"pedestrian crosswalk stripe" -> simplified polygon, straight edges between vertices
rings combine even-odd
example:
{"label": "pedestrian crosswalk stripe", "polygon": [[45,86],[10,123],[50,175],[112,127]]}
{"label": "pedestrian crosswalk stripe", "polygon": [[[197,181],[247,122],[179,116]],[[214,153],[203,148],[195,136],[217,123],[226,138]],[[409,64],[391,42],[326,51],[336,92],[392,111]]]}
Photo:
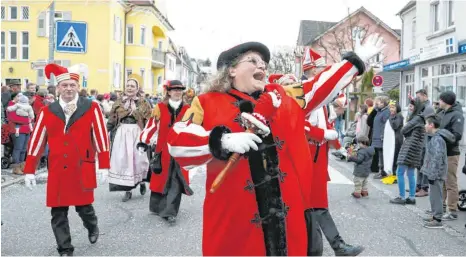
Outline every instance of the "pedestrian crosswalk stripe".
{"label": "pedestrian crosswalk stripe", "polygon": [[331,181],[328,183],[333,184],[341,184],[354,185],[353,181],[352,181],[335,169],[333,167],[329,166],[328,165],[328,170],[330,177]]}
{"label": "pedestrian crosswalk stripe", "polygon": [[73,27],[74,26],[70,26],[70,27],[62,40],[59,45],[61,47],[79,48],[83,48],[83,46],[76,32]]}

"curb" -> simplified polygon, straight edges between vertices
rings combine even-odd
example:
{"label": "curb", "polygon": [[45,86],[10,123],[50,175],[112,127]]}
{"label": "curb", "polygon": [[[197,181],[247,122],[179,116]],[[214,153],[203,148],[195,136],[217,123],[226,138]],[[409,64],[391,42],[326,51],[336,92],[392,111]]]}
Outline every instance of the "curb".
{"label": "curb", "polygon": [[[3,189],[10,186],[15,184],[22,183],[24,180],[24,175],[21,176],[2,183],[1,184],[1,189]],[[39,184],[43,182],[45,180],[45,182],[47,181],[47,177],[48,173],[47,174],[47,169],[42,169],[44,170],[38,170],[36,173],[36,178],[37,184]],[[44,178],[45,176],[45,179]]]}

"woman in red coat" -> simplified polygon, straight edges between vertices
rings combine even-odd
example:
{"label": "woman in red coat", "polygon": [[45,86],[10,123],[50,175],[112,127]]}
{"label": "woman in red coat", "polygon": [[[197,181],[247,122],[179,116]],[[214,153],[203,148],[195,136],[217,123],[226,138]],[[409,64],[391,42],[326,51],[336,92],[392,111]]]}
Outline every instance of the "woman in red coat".
{"label": "woman in red coat", "polygon": [[[203,255],[230,256],[296,255],[303,256],[307,254],[307,235],[304,211],[310,202],[311,194],[308,184],[311,180],[310,154],[305,136],[303,108],[306,114],[321,106],[327,98],[332,99],[362,68],[358,58],[345,60],[326,69],[320,77],[302,84],[290,86],[285,89],[276,84],[265,85],[265,69],[270,59],[270,52],[265,45],[255,42],[249,42],[234,47],[220,54],[217,64],[218,71],[205,93],[194,98],[190,108],[183,117],[183,121],[176,124],[168,135],[168,148],[170,153],[181,166],[189,168],[198,165],[207,164],[206,194],[203,209]],[[261,138],[254,134],[245,132],[242,120],[244,102],[255,104],[275,91],[282,97],[280,105],[268,123],[271,133]],[[240,158],[220,187],[213,194],[209,190],[216,177],[225,166],[226,162],[233,153],[245,154],[244,158]]]}
{"label": "woman in red coat", "polygon": [[161,155],[161,161],[162,171],[158,174],[152,173],[150,179],[150,187],[151,193],[149,210],[167,220],[170,224],[174,224],[180,207],[182,194],[191,195],[193,192],[189,186],[189,179],[188,172],[184,169],[180,167],[170,155],[166,141],[168,132],[175,122],[179,121],[182,118],[189,106],[188,104],[184,104],[182,99],[185,88],[179,80],[171,80],[164,86],[166,92],[164,101],[157,104],[153,109],[152,116],[147,123],[139,138],[140,142],[137,146],[138,150],[146,151],[149,145],[153,144],[157,139],[155,153]]}

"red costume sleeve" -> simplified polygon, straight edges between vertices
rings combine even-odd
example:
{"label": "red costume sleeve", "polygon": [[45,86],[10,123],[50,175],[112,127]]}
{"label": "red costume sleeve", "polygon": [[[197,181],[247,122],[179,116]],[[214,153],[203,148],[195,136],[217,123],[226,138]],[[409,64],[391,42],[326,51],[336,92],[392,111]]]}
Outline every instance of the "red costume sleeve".
{"label": "red costume sleeve", "polygon": [[305,130],[306,136],[308,140],[312,140],[318,142],[322,142],[324,139],[325,130],[320,128],[317,126],[313,126],[308,122],[310,121],[305,121]]}
{"label": "red costume sleeve", "polygon": [[26,163],[25,165],[24,172],[26,174],[35,174],[36,168],[46,144],[47,140],[47,133],[44,121],[44,111],[42,110],[39,115],[36,123],[28,143]]}
{"label": "red costume sleeve", "polygon": [[167,142],[170,155],[175,159],[182,168],[188,170],[207,163],[211,161],[213,157],[209,148],[209,139],[210,131],[206,131],[202,125],[203,121],[203,109],[198,97],[194,97],[191,107],[185,112],[182,122],[177,122],[169,132],[167,136]]}
{"label": "red costume sleeve", "polygon": [[152,117],[149,119],[140,135],[139,140],[142,144],[143,143],[150,146],[152,138],[155,136],[158,129],[158,125],[160,118],[160,114],[161,114],[159,105],[157,104],[152,112]]}
{"label": "red costume sleeve", "polygon": [[92,109],[93,115],[92,124],[93,136],[94,144],[97,150],[99,167],[101,169],[109,169],[110,167],[109,138],[102,111],[100,109],[98,103],[92,102]]}

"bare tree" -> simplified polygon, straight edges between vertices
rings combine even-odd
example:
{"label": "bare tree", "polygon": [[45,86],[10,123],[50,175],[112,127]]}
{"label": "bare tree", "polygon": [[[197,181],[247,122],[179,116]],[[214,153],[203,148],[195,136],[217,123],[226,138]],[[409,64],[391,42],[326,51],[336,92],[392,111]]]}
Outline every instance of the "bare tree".
{"label": "bare tree", "polygon": [[271,60],[269,61],[268,70],[269,73],[275,73],[286,74],[293,73],[294,69],[295,55],[292,48],[286,47],[281,47],[276,49],[276,50],[272,52]]}
{"label": "bare tree", "polygon": [[[358,37],[362,43],[367,37],[375,33],[380,33],[385,30],[380,24],[380,20],[378,23],[374,24],[367,23],[360,19],[359,15],[352,16],[354,17],[349,16],[348,20],[343,24],[329,31],[322,31],[321,34],[325,34],[318,38],[312,43],[317,45],[317,47],[324,51],[324,54],[328,61],[331,61],[335,63],[341,61],[341,56],[346,52],[355,50],[356,37]],[[386,53],[383,57],[376,60],[373,62],[383,63],[388,54]]]}

